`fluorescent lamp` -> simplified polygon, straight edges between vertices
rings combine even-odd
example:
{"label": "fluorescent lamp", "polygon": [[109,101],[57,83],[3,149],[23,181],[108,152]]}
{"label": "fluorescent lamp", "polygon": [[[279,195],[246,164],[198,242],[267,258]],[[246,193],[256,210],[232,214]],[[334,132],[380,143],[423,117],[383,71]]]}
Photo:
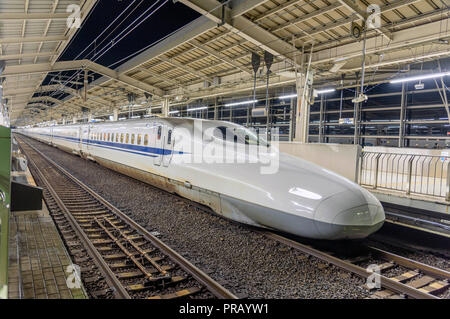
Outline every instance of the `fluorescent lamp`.
{"label": "fluorescent lamp", "polygon": [[208,108],[205,106],[202,107],[199,107],[187,109],[187,112],[194,111],[203,110]]}
{"label": "fluorescent lamp", "polygon": [[446,76],[450,75],[450,72],[440,72],[442,73],[437,73],[421,75],[410,77],[394,79],[389,82],[391,83],[399,83],[413,81],[428,79],[433,78]]}
{"label": "fluorescent lamp", "polygon": [[180,112],[177,110],[172,110],[174,111],[169,111],[168,114],[176,114]]}
{"label": "fluorescent lamp", "polygon": [[336,90],[333,88],[329,88],[331,89],[327,89],[317,90],[317,89],[315,90],[317,94],[320,94],[333,92]]}
{"label": "fluorescent lamp", "polygon": [[246,101],[238,102],[224,104],[226,105],[223,105],[227,107],[234,106],[248,104],[255,103],[259,100],[248,100]]}
{"label": "fluorescent lamp", "polygon": [[297,94],[290,94],[288,95],[280,96],[279,99],[284,99],[293,98],[297,97]]}

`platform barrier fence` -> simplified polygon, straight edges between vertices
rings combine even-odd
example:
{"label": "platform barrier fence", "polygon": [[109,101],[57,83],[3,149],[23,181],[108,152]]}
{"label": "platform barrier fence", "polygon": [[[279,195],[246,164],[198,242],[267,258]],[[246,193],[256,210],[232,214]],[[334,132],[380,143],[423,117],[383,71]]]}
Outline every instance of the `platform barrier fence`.
{"label": "platform barrier fence", "polygon": [[445,156],[439,156],[419,154],[405,154],[363,151],[362,156],[359,178],[360,185],[377,189],[401,191],[408,195],[413,194],[425,195],[450,201],[450,158]]}

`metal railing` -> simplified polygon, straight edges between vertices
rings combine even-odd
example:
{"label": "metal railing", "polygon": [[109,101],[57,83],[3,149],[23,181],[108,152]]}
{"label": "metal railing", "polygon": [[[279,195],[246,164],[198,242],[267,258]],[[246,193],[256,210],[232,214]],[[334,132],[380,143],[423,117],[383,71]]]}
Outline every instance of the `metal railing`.
{"label": "metal railing", "polygon": [[450,158],[446,156],[439,156],[419,154],[405,154],[374,152],[363,152],[361,160],[359,179],[359,185],[389,190],[401,191],[408,195],[411,194],[418,194],[441,198],[450,201]]}

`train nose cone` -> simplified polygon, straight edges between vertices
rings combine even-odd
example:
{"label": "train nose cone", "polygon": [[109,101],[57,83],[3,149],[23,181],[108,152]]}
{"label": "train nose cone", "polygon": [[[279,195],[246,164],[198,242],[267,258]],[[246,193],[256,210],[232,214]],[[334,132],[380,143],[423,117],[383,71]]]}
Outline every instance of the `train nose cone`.
{"label": "train nose cone", "polygon": [[322,202],[317,208],[314,217],[314,222],[318,232],[323,238],[334,239],[351,239],[364,238],[380,229],[383,224],[385,217],[384,211],[382,205],[374,196],[364,189],[349,189],[331,196]]}

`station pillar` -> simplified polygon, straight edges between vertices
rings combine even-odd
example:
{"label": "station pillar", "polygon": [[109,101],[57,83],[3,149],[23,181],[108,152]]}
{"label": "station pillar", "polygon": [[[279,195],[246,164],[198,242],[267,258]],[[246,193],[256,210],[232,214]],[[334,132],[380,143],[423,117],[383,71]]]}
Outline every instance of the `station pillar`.
{"label": "station pillar", "polygon": [[166,98],[163,100],[162,109],[162,114],[165,118],[166,117],[169,115],[169,100],[170,99]]}
{"label": "station pillar", "polygon": [[113,112],[113,121],[118,121],[119,111],[118,109],[114,109]]}
{"label": "station pillar", "polygon": [[296,90],[297,88],[297,107],[295,129],[295,136],[294,141],[305,143],[309,142],[308,141],[308,136],[310,107],[309,102],[312,88],[313,80],[313,74],[312,69],[304,74],[300,74],[300,77],[297,81]]}

